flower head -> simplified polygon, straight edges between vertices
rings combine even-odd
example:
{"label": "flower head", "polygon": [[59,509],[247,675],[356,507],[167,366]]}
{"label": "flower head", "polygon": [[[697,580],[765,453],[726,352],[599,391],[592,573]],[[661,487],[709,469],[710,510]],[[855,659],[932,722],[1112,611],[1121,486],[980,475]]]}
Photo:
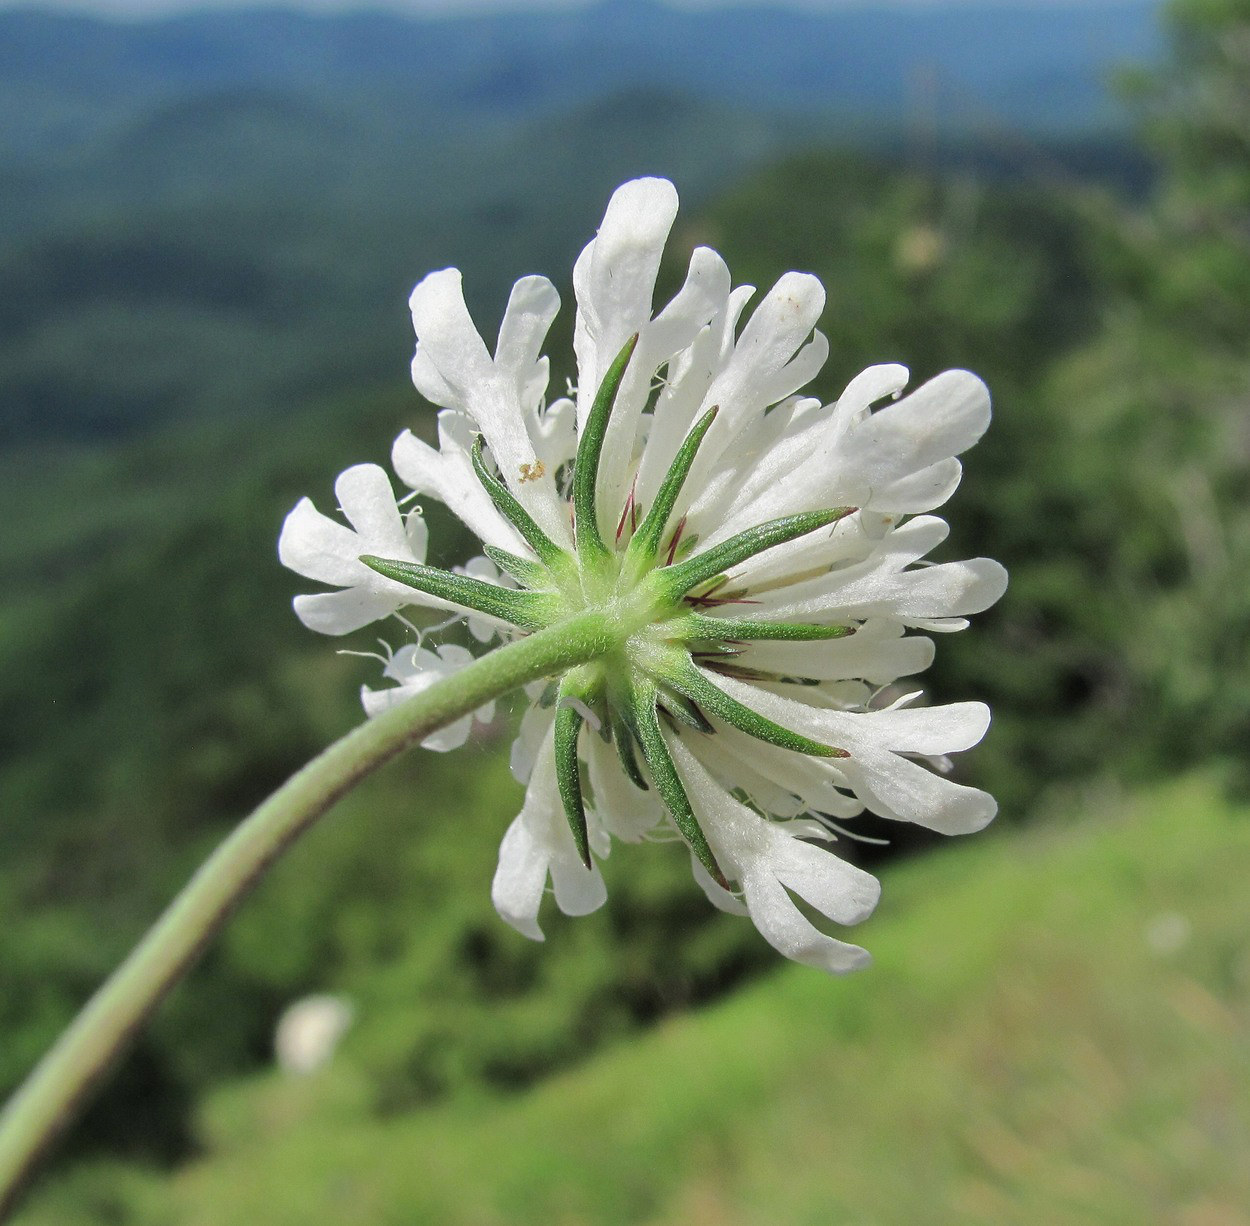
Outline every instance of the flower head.
{"label": "flower head", "polygon": [[[440,409],[437,449],[404,432],[394,443],[394,471],[416,494],[441,500],[482,539],[485,555],[457,574],[424,565],[425,530],[418,514],[400,515],[385,473],[370,465],[346,471],[335,488],[352,531],[301,502],[285,523],[279,550],[287,566],[341,590],[296,599],[296,612],[312,629],[341,634],[414,603],[470,615],[476,636],[518,637],[589,609],[602,609],[612,632],[600,655],[533,689],[512,758],[527,797],[503,840],[492,894],[500,914],[522,933],[540,940],[539,907],[549,879],[559,908],[573,915],[596,909],[607,895],[597,864],[613,843],[679,833],[690,850],[696,879],[717,907],[750,916],[766,939],[788,957],[837,973],[864,963],[866,952],[820,932],[795,905],[795,894],[837,924],[855,924],[875,906],[877,881],[827,850],[840,822],[864,810],[950,834],[978,830],[995,816],[993,798],[942,776],[948,754],[975,745],[989,724],[983,704],[912,707],[913,693],[881,706],[881,689],[929,666],[935,633],[959,630],[1004,592],[1006,573],[991,559],[926,564],[948,529],[931,511],[952,495],[962,472],[957,458],[988,426],[989,397],[980,379],[950,370],[904,396],[908,372],[897,364],[868,368],[830,405],[800,394],[826,360],[829,344],[816,328],[825,293],[815,276],[789,272],[748,312],[754,289],[734,286],[719,254],[697,247],[680,291],[658,310],[652,302],[661,256],[678,207],[675,189],[663,179],[641,179],[621,186],[574,269],[576,392],[549,402],[544,340],[560,304],[551,282],[530,276],[515,284],[492,353],[470,318],[456,269],[429,274],[410,296],[417,345],[411,371],[418,390]],[[363,691],[370,714],[468,663],[467,650],[415,646],[396,651],[385,671],[395,688]],[[468,719],[425,743],[443,750],[464,741]]]}

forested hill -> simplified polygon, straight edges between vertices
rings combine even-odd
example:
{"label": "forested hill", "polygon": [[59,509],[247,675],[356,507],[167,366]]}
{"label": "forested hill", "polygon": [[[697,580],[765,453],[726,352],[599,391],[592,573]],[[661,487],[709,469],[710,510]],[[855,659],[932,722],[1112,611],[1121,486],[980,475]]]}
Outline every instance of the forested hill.
{"label": "forested hill", "polygon": [[567,105],[629,86],[657,86],[738,105],[882,123],[903,119],[935,93],[939,122],[958,127],[992,120],[1033,129],[1086,128],[1106,122],[1114,113],[1104,88],[1108,65],[1154,57],[1156,0],[1125,0],[1118,4],[1020,7],[978,3],[937,9],[869,6],[800,12],[755,5],[706,11],[677,9],[645,0],[618,0],[574,10],[418,19],[380,13],[313,15],[281,10],[195,14],[155,22],[119,23],[26,10],[0,12],[0,112],[5,145],[43,157],[49,135],[62,142],[104,131],[152,107],[192,95],[266,87],[283,95],[334,100],[335,107],[400,88],[410,105],[450,119],[493,110],[520,111]]}
{"label": "forested hill", "polygon": [[313,16],[289,10],[236,11],[127,23],[27,10],[0,12],[0,387],[0,443],[119,435],[155,422],[243,411],[266,415],[404,374],[411,338],[404,305],[410,286],[430,267],[461,266],[471,304],[490,319],[516,275],[567,266],[614,185],[637,174],[667,174],[696,205],[755,167],[799,146],[890,142],[933,160],[943,141],[1000,149],[1026,130],[1029,141],[1084,140],[1116,130],[1118,110],[1101,84],[1110,66],[1152,56],[1155,5],[1139,0],[1121,7],[797,12],[746,7],[697,12],[626,0],[581,10],[419,20],[380,12]]}

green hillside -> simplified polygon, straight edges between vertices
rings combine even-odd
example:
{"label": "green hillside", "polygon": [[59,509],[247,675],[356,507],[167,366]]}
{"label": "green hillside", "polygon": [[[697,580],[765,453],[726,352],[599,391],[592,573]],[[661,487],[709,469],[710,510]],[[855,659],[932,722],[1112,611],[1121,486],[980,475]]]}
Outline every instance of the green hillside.
{"label": "green hillside", "polygon": [[[487,892],[501,834],[521,795],[504,762],[511,726],[504,711],[463,755],[415,754],[369,781],[287,856],[158,1015],[47,1168],[27,1221],[44,1223],[315,1222],[314,1212],[348,1221],[815,1223],[848,1222],[1149,1222],[1241,1226],[1247,1196],[1245,815],[1250,739],[1250,358],[1250,183],[1244,65],[1229,53],[1250,23],[1250,0],[1176,0],[1172,60],[1143,93],[1155,186],[1136,196],[1050,168],[1013,179],[918,148],[892,159],[836,148],[770,161],[772,122],[646,91],[526,119],[524,143],[493,127],[476,146],[345,182],[376,201],[359,212],[335,189],[306,202],[299,187],[250,204],[166,199],[134,211],[91,191],[51,191],[69,212],[0,253],[0,333],[0,375],[11,442],[0,459],[0,1095],[7,1094],[223,834],[300,764],[360,719],[359,685],[377,683],[378,662],[356,657],[407,633],[392,623],[333,643],[302,631],[289,604],[307,586],[277,564],[281,518],[303,493],[328,507],[336,471],[385,457],[396,431],[435,427],[404,378],[412,341],[402,299],[426,268],[467,263],[471,306],[489,336],[499,286],[538,268],[558,281],[566,306],[552,329],[553,389],[571,373],[569,255],[592,232],[617,173],[684,165],[683,206],[659,293],[679,284],[695,243],[717,246],[740,280],[766,287],[789,268],[815,271],[828,286],[826,400],[866,362],[906,361],[917,380],[954,365],[986,377],[995,419],[950,507],[950,555],[997,557],[1012,574],[1008,594],[967,633],[947,638],[922,682],[932,701],[986,700],[991,732],[955,769],[1001,802],[997,832],[962,847],[867,816],[856,829],[895,841],[840,846],[888,878],[882,912],[863,933],[878,970],[837,984],[785,970],[751,927],[714,912],[671,847],[647,846],[610,858],[608,905],[580,921],[552,920],[545,947],[523,941],[496,917]],[[270,1078],[274,1021],[293,998],[325,990],[351,996],[359,1013],[342,1062],[327,1078],[291,1085]],[[252,95],[244,108],[174,115],[148,168],[179,184],[173,152],[217,132],[219,153],[252,136],[300,158],[316,125]],[[474,551],[440,506],[428,504],[433,562],[452,565]],[[59,386],[76,413],[73,437],[47,435],[53,404]],[[465,177],[426,207],[428,183],[455,161]],[[468,186],[506,182],[475,214]]]}
{"label": "green hillside", "polygon": [[104,1221],[185,1226],[254,1222],[291,1226],[346,1222],[472,1224],[813,1224],[1208,1223],[1235,1226],[1250,1201],[1250,963],[1245,944],[1245,883],[1250,874],[1250,809],[1227,806],[1213,780],[1200,778],[1133,797],[1091,792],[1046,828],[1014,833],[889,870],[880,912],[858,933],[878,959],[869,971],[838,982],[788,967],[715,1007],[679,1016],[524,1094],[479,1096],[381,1121],[371,1115],[356,1043],[350,1037],[337,1066],[302,1081],[263,1076],[219,1090],[205,1104],[197,1121],[205,1153],[166,1185],[107,1165],[81,1169],[18,1219],[23,1226],[69,1226]]}

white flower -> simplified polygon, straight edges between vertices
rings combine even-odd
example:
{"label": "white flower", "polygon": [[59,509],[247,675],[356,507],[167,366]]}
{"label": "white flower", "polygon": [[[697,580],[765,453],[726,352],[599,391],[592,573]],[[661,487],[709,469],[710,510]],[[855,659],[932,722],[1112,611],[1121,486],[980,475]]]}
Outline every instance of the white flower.
{"label": "white flower", "polygon": [[279,1019],[274,1036],[275,1054],[279,1067],[289,1074],[308,1075],[328,1064],[353,1020],[355,1010],[350,1002],[341,997],[325,994],[306,996],[287,1007]]}
{"label": "white flower", "polygon": [[[478,638],[535,630],[587,609],[608,609],[620,637],[614,652],[532,686],[511,764],[527,788],[524,806],[504,838],[492,894],[502,916],[522,933],[541,940],[538,913],[549,879],[561,910],[580,915],[602,904],[606,893],[596,862],[617,841],[681,835],[691,848],[697,879],[717,907],[749,914],[766,939],[790,958],[837,973],[864,963],[865,952],[817,931],[794,903],[796,895],[836,924],[856,924],[874,907],[877,882],[827,849],[833,822],[863,811],[953,834],[981,829],[995,814],[993,798],[928,768],[981,740],[990,715],[981,703],[913,708],[913,694],[882,709],[878,690],[929,666],[935,647],[925,632],[955,632],[1002,595],[1006,572],[990,559],[926,564],[948,527],[930,512],[951,497],[962,473],[958,458],[989,424],[989,394],[973,374],[950,370],[904,396],[908,371],[894,364],[864,370],[831,406],[800,394],[829,354],[817,324],[825,291],[814,276],[789,272],[748,311],[754,289],[736,287],[717,253],[697,247],[679,293],[655,310],[654,285],[678,201],[671,183],[647,178],[620,187],[574,270],[576,395],[546,403],[549,367],[540,349],[560,303],[548,280],[526,277],[515,285],[492,352],[469,317],[456,269],[430,274],[413,290],[414,383],[440,410],[437,449],[404,432],[394,444],[395,471],[416,493],[441,500],[483,540],[486,554],[457,575],[425,567],[420,519],[403,522],[376,468],[337,491],[355,534],[300,503],[283,529],[282,558],[301,573],[347,590],[298,599],[297,612],[314,628],[340,633],[412,603],[460,609]],[[396,651],[385,671],[395,689],[362,692],[370,712],[418,691],[469,660],[463,647]],[[468,718],[430,738],[443,749],[467,736]]]}
{"label": "white flower", "polygon": [[335,494],[351,529],[318,512],[308,498],[302,499],[285,519],[278,546],[281,563],[303,576],[342,588],[336,592],[297,596],[294,603],[296,613],[307,627],[327,634],[342,635],[391,614],[409,603],[437,603],[414,596],[412,590],[375,572],[358,560],[362,554],[378,554],[411,562],[424,562],[428,535],[423,519],[418,514],[404,518],[397,508],[386,472],[376,465],[363,464],[345,470],[336,481]]}
{"label": "white flower", "polygon": [[[361,700],[367,715],[374,716],[423,691],[440,679],[451,676],[471,662],[473,657],[467,649],[456,644],[440,644],[434,652],[412,644],[404,645],[394,652],[384,666],[383,676],[397,683],[392,687],[375,691],[362,685]],[[464,717],[440,729],[421,742],[421,747],[439,752],[445,752],[462,747],[468,739],[474,719],[485,724],[493,718],[495,705],[492,701],[480,707],[473,715]]]}

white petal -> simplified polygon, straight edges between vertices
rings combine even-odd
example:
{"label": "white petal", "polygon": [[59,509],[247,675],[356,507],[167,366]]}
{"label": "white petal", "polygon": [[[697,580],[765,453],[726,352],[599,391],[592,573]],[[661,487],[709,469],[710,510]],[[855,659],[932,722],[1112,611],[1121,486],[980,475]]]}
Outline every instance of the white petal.
{"label": "white petal", "polygon": [[642,412],[650,396],[654,374],[684,349],[688,348],[717,312],[723,310],[731,292],[728,268],[716,253],[701,247],[693,252],[687,278],[681,290],[656,318],[640,328],[638,344],[619,387],[603,448],[597,484],[597,503],[600,529],[605,535],[613,530],[626,497],[633,472],[633,457],[639,441]]}
{"label": "white petal", "polygon": [[[429,274],[415,287],[409,300],[418,343],[413,369],[414,381],[425,377],[431,365],[450,393],[450,406],[467,415],[481,431],[506,483],[543,529],[558,542],[567,541],[567,531],[550,472],[535,476],[538,458],[527,428],[526,412],[520,396],[527,381],[523,372],[496,363],[473,323],[464,301],[461,274],[455,268]],[[508,359],[516,358],[515,336],[521,346],[533,343],[530,333],[544,327],[550,296],[532,279],[527,278],[518,294],[517,314],[521,303],[536,300],[540,315],[524,325],[519,318],[510,319],[504,353]]]}
{"label": "white petal", "polygon": [[376,465],[364,464],[351,467],[340,474],[335,485],[335,492],[341,509],[363,543],[370,547],[362,552],[371,552],[383,557],[414,561],[421,560],[409,556],[410,541],[397,506],[390,481],[383,469]]}
{"label": "white petal", "polygon": [[909,378],[909,370],[905,365],[889,363],[871,366],[862,371],[849,382],[837,402],[836,411],[850,422],[859,418],[876,403],[888,397],[896,398],[906,386]]}
{"label": "white petal", "polygon": [[[604,904],[607,897],[606,886],[597,865],[589,872],[576,856],[563,855],[551,859],[551,869],[554,896],[558,907],[565,915],[580,916],[592,913]],[[568,833],[567,823],[563,829]],[[565,816],[561,813],[562,822]]]}
{"label": "white petal", "polygon": [[855,633],[844,639],[807,642],[762,642],[749,644],[740,656],[740,663],[748,668],[778,672],[782,675],[827,680],[864,679],[878,686],[929,668],[935,653],[933,640],[920,636],[901,636],[902,626],[885,620],[868,621]]}
{"label": "white petal", "polygon": [[344,635],[390,615],[404,603],[422,603],[422,594],[411,591],[412,601],[398,601],[392,597],[362,588],[347,588],[339,591],[295,596],[293,603],[294,610],[302,623],[309,629],[328,635]]}
{"label": "white petal", "polygon": [[[452,675],[472,662],[474,657],[464,648],[453,644],[441,645],[436,653],[411,644],[402,647],[391,656],[384,669],[384,676],[397,684],[387,689],[377,690],[361,687],[361,698],[366,714],[372,717],[412,698],[440,680]],[[470,735],[474,714],[466,716],[436,731],[421,742],[421,748],[438,752],[446,752],[462,747]],[[476,715],[481,720],[490,719],[493,708],[492,703],[489,708],[480,708]]]}
{"label": "white petal", "polygon": [[[765,811],[785,818],[810,811],[847,819],[857,816],[865,810],[863,803],[845,792],[847,781],[827,760],[803,756],[756,739],[714,718],[716,734],[700,744],[699,753],[705,764],[733,787],[740,787]],[[778,793],[788,798],[784,804],[777,804]]]}
{"label": "white petal", "polygon": [[[415,492],[439,498],[483,542],[526,556],[530,551],[512,527],[496,509],[473,471],[469,454],[445,437],[438,451],[406,430],[396,438],[392,451],[392,463],[398,476]],[[445,413],[440,418],[452,416]]]}
{"label": "white petal", "polygon": [[[761,594],[751,566],[744,567],[744,581],[763,598],[758,612],[770,618],[832,621],[892,615],[911,624],[918,619],[946,618],[980,612],[994,603],[1006,589],[1006,572],[996,561],[981,559],[907,569],[948,535],[945,522],[933,516],[920,516],[889,532],[862,563],[838,569],[792,585]],[[762,564],[767,566],[767,555],[761,555]]]}
{"label": "white petal", "polygon": [[746,905],[735,895],[726,890],[713,880],[707,871],[695,856],[691,854],[692,873],[696,882],[716,908],[726,913],[744,917],[749,915]]}
{"label": "white petal", "polygon": [[373,554],[409,562],[424,562],[425,528],[410,515],[407,525],[396,506],[388,476],[376,465],[362,465],[347,469],[336,481],[336,492],[352,529],[319,513],[308,499],[302,499],[286,518],[279,541],[279,557],[286,566],[307,577],[342,586],[345,591],[298,596],[293,603],[298,617],[310,628],[326,634],[344,634],[410,605],[445,608],[450,606],[378,574],[360,561],[360,556]]}
{"label": "white petal", "polygon": [[803,841],[787,833],[786,839],[775,839],[771,867],[778,880],[830,919],[842,925],[854,925],[866,918],[875,908],[880,896],[880,883],[872,875],[840,858],[824,848]]}
{"label": "white petal", "polygon": [[359,538],[352,530],[317,511],[309,498],[301,499],[285,519],[279,540],[279,558],[283,565],[305,577],[332,584],[349,585],[360,580],[362,567],[359,561]]}
{"label": "white petal", "polygon": [[781,883],[767,869],[753,869],[743,879],[744,894],[750,915],[761,935],[779,952],[795,961],[832,974],[843,974],[866,967],[872,959],[864,948],[837,940],[820,932],[801,913]]}
{"label": "white petal", "polygon": [[533,940],[541,941],[545,938],[537,921],[548,872],[548,854],[519,815],[510,825],[501,843],[498,865],[492,884],[492,901],[501,917],[519,932]]}
{"label": "white petal", "polygon": [[946,370],[909,395],[863,418],[851,426],[839,450],[841,462],[860,471],[868,483],[874,487],[962,453],[974,444],[988,427],[990,416],[989,393],[982,381],[965,370]]}
{"label": "white petal", "polygon": [[418,344],[417,352],[420,368],[414,364],[414,382],[431,369],[450,392],[453,403],[443,406],[456,408],[477,417],[474,407],[480,388],[492,380],[494,373],[493,360],[470,316],[464,300],[461,274],[458,269],[449,268],[428,274],[411,292],[409,303]]}
{"label": "white petal", "polygon": [[748,285],[731,291],[716,315],[687,348],[670,363],[664,386],[659,392],[647,444],[640,461],[637,478],[637,493],[644,506],[650,504],[677,451],[697,418],[711,406],[706,397],[712,380],[732,352],[737,320],[753,292]]}
{"label": "white petal", "polygon": [[977,702],[965,702],[935,707],[906,707],[831,717],[833,723],[850,718],[867,734],[896,752],[923,754],[943,754],[966,750],[980,742],[989,727],[990,713],[987,705]]}
{"label": "white petal", "polygon": [[717,721],[715,734],[700,741],[698,750],[701,763],[726,791],[742,789],[761,810],[777,817],[793,817],[808,810],[809,804],[798,796],[798,784],[788,771],[769,772],[754,751],[756,742],[744,747],[740,740],[727,735]]}
{"label": "white petal", "polygon": [[602,824],[616,837],[628,842],[637,842],[665,820],[665,812],[654,789],[645,792],[636,787],[625,775],[617,759],[615,750],[596,736],[587,736],[583,741],[593,802],[592,807]]}
{"label": "white petal", "polygon": [[406,530],[385,471],[375,465],[358,465],[343,471],[336,483],[336,495],[353,528],[347,527],[317,511],[309,499],[302,499],[287,517],[279,539],[279,558],[285,566],[308,578],[339,585],[364,584],[383,590],[402,588],[369,569],[357,560],[364,553],[410,561],[424,561],[424,556],[411,553],[413,538]]}
{"label": "white petal", "polygon": [[537,919],[543,884],[550,873],[558,906],[568,915],[583,915],[598,908],[606,899],[606,888],[597,865],[589,870],[580,861],[563,809],[556,782],[552,735],[549,731],[539,752],[520,813],[505,836],[492,889],[492,899],[504,920],[532,939],[542,939]]}
{"label": "white petal", "polygon": [[992,796],[978,789],[955,783],[905,758],[892,754],[862,750],[841,765],[856,790],[879,815],[916,824],[943,834],[954,835],[975,832],[985,827],[997,814],[997,805]]}
{"label": "white petal", "polygon": [[850,383],[832,412],[803,436],[803,454],[795,450],[796,440],[760,468],[766,484],[748,489],[713,539],[720,539],[756,522],[819,507],[848,505],[911,513],[939,505],[953,492],[960,471],[949,461],[977,441],[990,421],[989,396],[982,381],[965,371],[945,371],[906,397],[871,413],[868,406],[888,394],[898,394],[908,373],[900,366],[871,367]]}
{"label": "white petal", "polygon": [[[786,890],[788,886],[836,922],[857,923],[874,909],[880,886],[870,875],[838,858],[828,850],[801,843],[785,825],[768,822],[719,789],[690,749],[679,738],[672,738],[673,754],[702,826],[722,868],[741,881],[745,903],[752,920],[766,940],[787,957],[832,973],[843,973],[867,964],[867,952],[821,933],[801,913]],[[704,887],[715,903],[720,901]]]}
{"label": "white petal", "polygon": [[574,266],[573,281],[578,307],[573,340],[578,370],[578,428],[582,427],[606,370],[630,336],[639,331],[650,318],[655,282],[667,237],[677,213],[678,201],[675,188],[667,180],[650,178],[625,183],[613,193],[597,235],[583,251]]}
{"label": "white petal", "polygon": [[831,593],[838,606],[850,616],[867,616],[873,613],[890,614],[906,619],[951,617],[979,613],[993,605],[1005,592],[1008,579],[1006,570],[993,559],[979,558],[909,570],[895,575],[876,574],[856,583],[833,589]]}
{"label": "white petal", "polygon": [[468,715],[436,731],[420,743],[421,748],[437,752],[449,752],[463,747],[470,735],[473,721],[472,715]]}
{"label": "white petal", "polygon": [[858,796],[882,816],[912,822],[941,833],[954,834],[979,830],[995,816],[996,804],[988,794],[936,775],[901,754],[940,755],[969,748],[983,737],[989,722],[988,708],[979,703],[866,712],[848,712],[813,706],[719,674],[708,679],[752,710],[789,729],[849,752],[849,757],[830,760],[833,767],[845,777]]}
{"label": "white petal", "polygon": [[[514,778],[523,785],[529,782],[540,750],[552,726],[555,712],[554,705],[545,707],[532,703],[523,714],[517,736],[512,745],[510,753],[510,769]],[[538,687],[539,694],[544,687],[541,682]]]}
{"label": "white petal", "polygon": [[943,505],[957,489],[962,477],[962,463],[952,457],[893,481],[882,484],[872,491],[865,505],[874,510],[893,512],[898,515],[922,513]]}
{"label": "white petal", "polygon": [[559,295],[550,281],[541,275],[521,278],[514,284],[500,327],[494,360],[498,366],[515,374],[519,387],[523,387],[540,358],[542,345],[560,306]]}
{"label": "white petal", "polygon": [[[818,279],[807,274],[787,273],[773,287],[754,311],[703,400],[707,406],[716,405],[721,409],[690,472],[690,488],[697,491],[709,486],[709,478],[726,456],[736,460],[741,451],[740,432],[760,420],[765,409],[785,398],[809,381],[825,354],[824,337],[812,341],[816,348],[803,349],[826,302],[824,290]],[[712,495],[709,491],[692,500],[691,515],[707,514]],[[708,535],[710,544],[738,530],[727,523]]]}

